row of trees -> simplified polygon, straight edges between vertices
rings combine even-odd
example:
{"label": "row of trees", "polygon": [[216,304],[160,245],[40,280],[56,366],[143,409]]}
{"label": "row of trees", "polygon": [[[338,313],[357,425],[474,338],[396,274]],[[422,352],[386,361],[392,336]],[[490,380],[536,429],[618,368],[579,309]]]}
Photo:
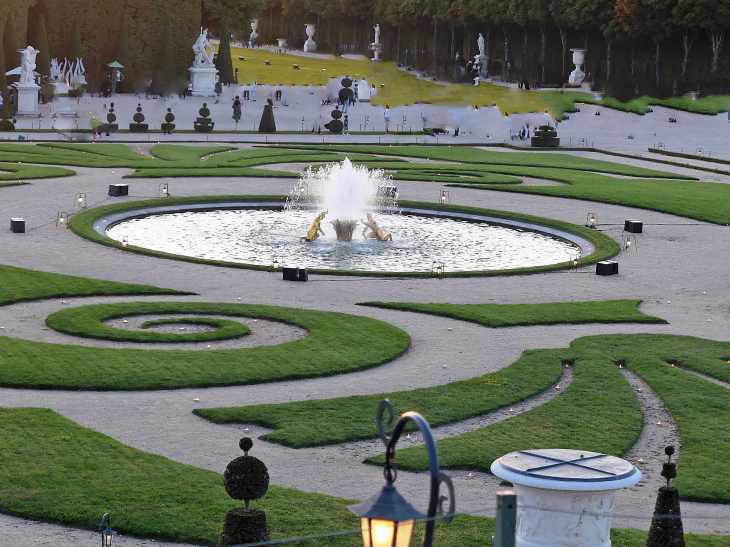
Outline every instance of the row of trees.
{"label": "row of trees", "polygon": [[[260,32],[266,41],[272,41],[278,33],[303,35],[303,23],[318,23],[317,43],[331,48],[339,41],[367,44],[372,25],[377,22],[384,26],[384,34],[391,42],[385,46],[393,60],[403,61],[407,52],[417,59],[428,56],[433,69],[444,68],[457,51],[474,53],[477,32],[483,32],[493,60],[500,60],[501,70],[506,73],[506,66],[526,67],[533,51],[539,66],[535,83],[566,77],[570,71],[568,47],[581,45],[601,52],[600,75],[604,83],[612,80],[614,59],[634,72],[637,64],[645,63],[650,50],[655,85],[659,85],[664,70],[663,57],[665,49],[672,53],[668,63],[682,67],[678,72],[672,66],[671,77],[687,83],[692,56],[696,55],[708,80],[727,80],[730,67],[722,56],[724,40],[730,23],[730,2],[726,0],[337,0],[204,0],[204,19],[215,25],[217,19],[226,18],[233,29],[246,37],[250,31],[248,25],[250,17],[261,17]],[[548,70],[551,45],[558,45],[561,50],[558,78]],[[693,48],[705,49],[696,53]]]}

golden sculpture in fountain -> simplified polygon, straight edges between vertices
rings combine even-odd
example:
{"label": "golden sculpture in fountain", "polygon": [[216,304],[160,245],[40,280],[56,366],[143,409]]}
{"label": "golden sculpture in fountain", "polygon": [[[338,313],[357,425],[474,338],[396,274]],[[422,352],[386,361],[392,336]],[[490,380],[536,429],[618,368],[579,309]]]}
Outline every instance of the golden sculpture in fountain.
{"label": "golden sculpture in fountain", "polygon": [[[362,221],[365,227],[362,232],[364,239],[375,239],[379,241],[392,241],[392,234],[385,235],[384,233],[373,218],[371,213],[367,213],[367,221]],[[338,241],[351,241],[353,233],[358,222],[357,220],[345,220],[335,219],[329,222],[333,225]],[[300,241],[307,242],[313,242],[319,238],[320,234],[325,235],[321,227],[321,222],[326,217],[326,212],[321,212],[316,218],[309,229],[306,236],[300,237]]]}
{"label": "golden sculpture in fountain", "polygon": [[307,233],[306,237],[300,237],[300,241],[312,242],[318,239],[319,235],[325,235],[320,225],[326,214],[326,212],[321,212],[316,218]]}
{"label": "golden sculpture in fountain", "polygon": [[376,239],[379,241],[392,241],[392,234],[385,235],[381,228],[379,227],[377,223],[373,218],[371,213],[367,213],[367,221],[362,221],[365,227],[362,232],[364,237],[367,239]]}

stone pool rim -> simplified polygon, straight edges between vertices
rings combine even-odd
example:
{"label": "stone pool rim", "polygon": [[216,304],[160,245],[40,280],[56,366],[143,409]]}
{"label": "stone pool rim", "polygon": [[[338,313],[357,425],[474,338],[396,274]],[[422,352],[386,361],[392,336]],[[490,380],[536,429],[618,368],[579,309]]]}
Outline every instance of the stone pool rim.
{"label": "stone pool rim", "polygon": [[[80,236],[105,245],[121,249],[120,243],[105,234],[109,227],[131,219],[166,214],[223,210],[264,209],[276,210],[284,206],[286,197],[282,196],[193,196],[182,198],[162,198],[176,203],[162,203],[160,199],[126,202],[89,209],[72,217],[70,227]],[[581,226],[551,219],[501,211],[462,206],[434,204],[423,202],[401,201],[398,207],[403,213],[423,216],[440,217],[490,224],[518,230],[535,232],[576,245],[580,248],[580,268],[616,255],[620,250],[618,244],[607,236]],[[442,277],[478,277],[498,275],[521,275],[568,269],[574,267],[568,261],[546,265],[511,269],[472,271],[447,271]],[[231,267],[264,271],[273,271],[270,266],[205,259],[163,252],[130,245],[126,251],[164,258],[225,267]],[[344,270],[308,269],[312,274],[331,275],[435,278],[430,272],[387,272]]]}

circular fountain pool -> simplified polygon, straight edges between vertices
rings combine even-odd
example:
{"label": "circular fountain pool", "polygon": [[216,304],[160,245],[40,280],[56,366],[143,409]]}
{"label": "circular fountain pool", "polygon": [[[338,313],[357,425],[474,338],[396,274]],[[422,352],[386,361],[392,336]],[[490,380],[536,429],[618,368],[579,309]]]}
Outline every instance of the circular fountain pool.
{"label": "circular fountain pool", "polygon": [[207,204],[196,206],[162,207],[110,216],[97,223],[96,230],[118,241],[127,240],[129,245],[193,258],[266,266],[271,266],[274,256],[285,266],[306,267],[317,270],[342,270],[362,272],[430,272],[435,261],[444,263],[447,272],[472,272],[532,267],[568,262],[571,258],[592,253],[594,246],[579,236],[537,225],[520,223],[478,215],[406,208],[397,208],[395,213],[375,213],[376,220],[385,234],[392,234],[393,241],[366,240],[362,235],[363,225],[359,222],[351,242],[337,241],[329,215],[321,223],[325,235],[312,242],[301,241],[319,211],[311,209],[282,209],[281,204],[273,203],[226,203],[218,206]]}

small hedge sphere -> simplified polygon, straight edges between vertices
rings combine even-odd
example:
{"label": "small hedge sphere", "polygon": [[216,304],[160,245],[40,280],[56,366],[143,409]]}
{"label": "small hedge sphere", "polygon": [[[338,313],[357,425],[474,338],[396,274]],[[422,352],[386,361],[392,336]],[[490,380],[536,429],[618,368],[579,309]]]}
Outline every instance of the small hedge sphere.
{"label": "small hedge sphere", "polygon": [[145,117],[142,113],[142,109],[141,104],[138,104],[138,107],[136,108],[136,112],[133,117],[134,122],[138,123],[139,124],[143,123],[145,119]]}
{"label": "small hedge sphere", "polygon": [[249,501],[261,498],[266,494],[269,484],[269,474],[266,465],[259,459],[247,454],[253,444],[251,438],[243,437],[239,444],[245,455],[237,458],[230,462],[224,471],[224,487],[231,498],[245,501],[247,509]]}

